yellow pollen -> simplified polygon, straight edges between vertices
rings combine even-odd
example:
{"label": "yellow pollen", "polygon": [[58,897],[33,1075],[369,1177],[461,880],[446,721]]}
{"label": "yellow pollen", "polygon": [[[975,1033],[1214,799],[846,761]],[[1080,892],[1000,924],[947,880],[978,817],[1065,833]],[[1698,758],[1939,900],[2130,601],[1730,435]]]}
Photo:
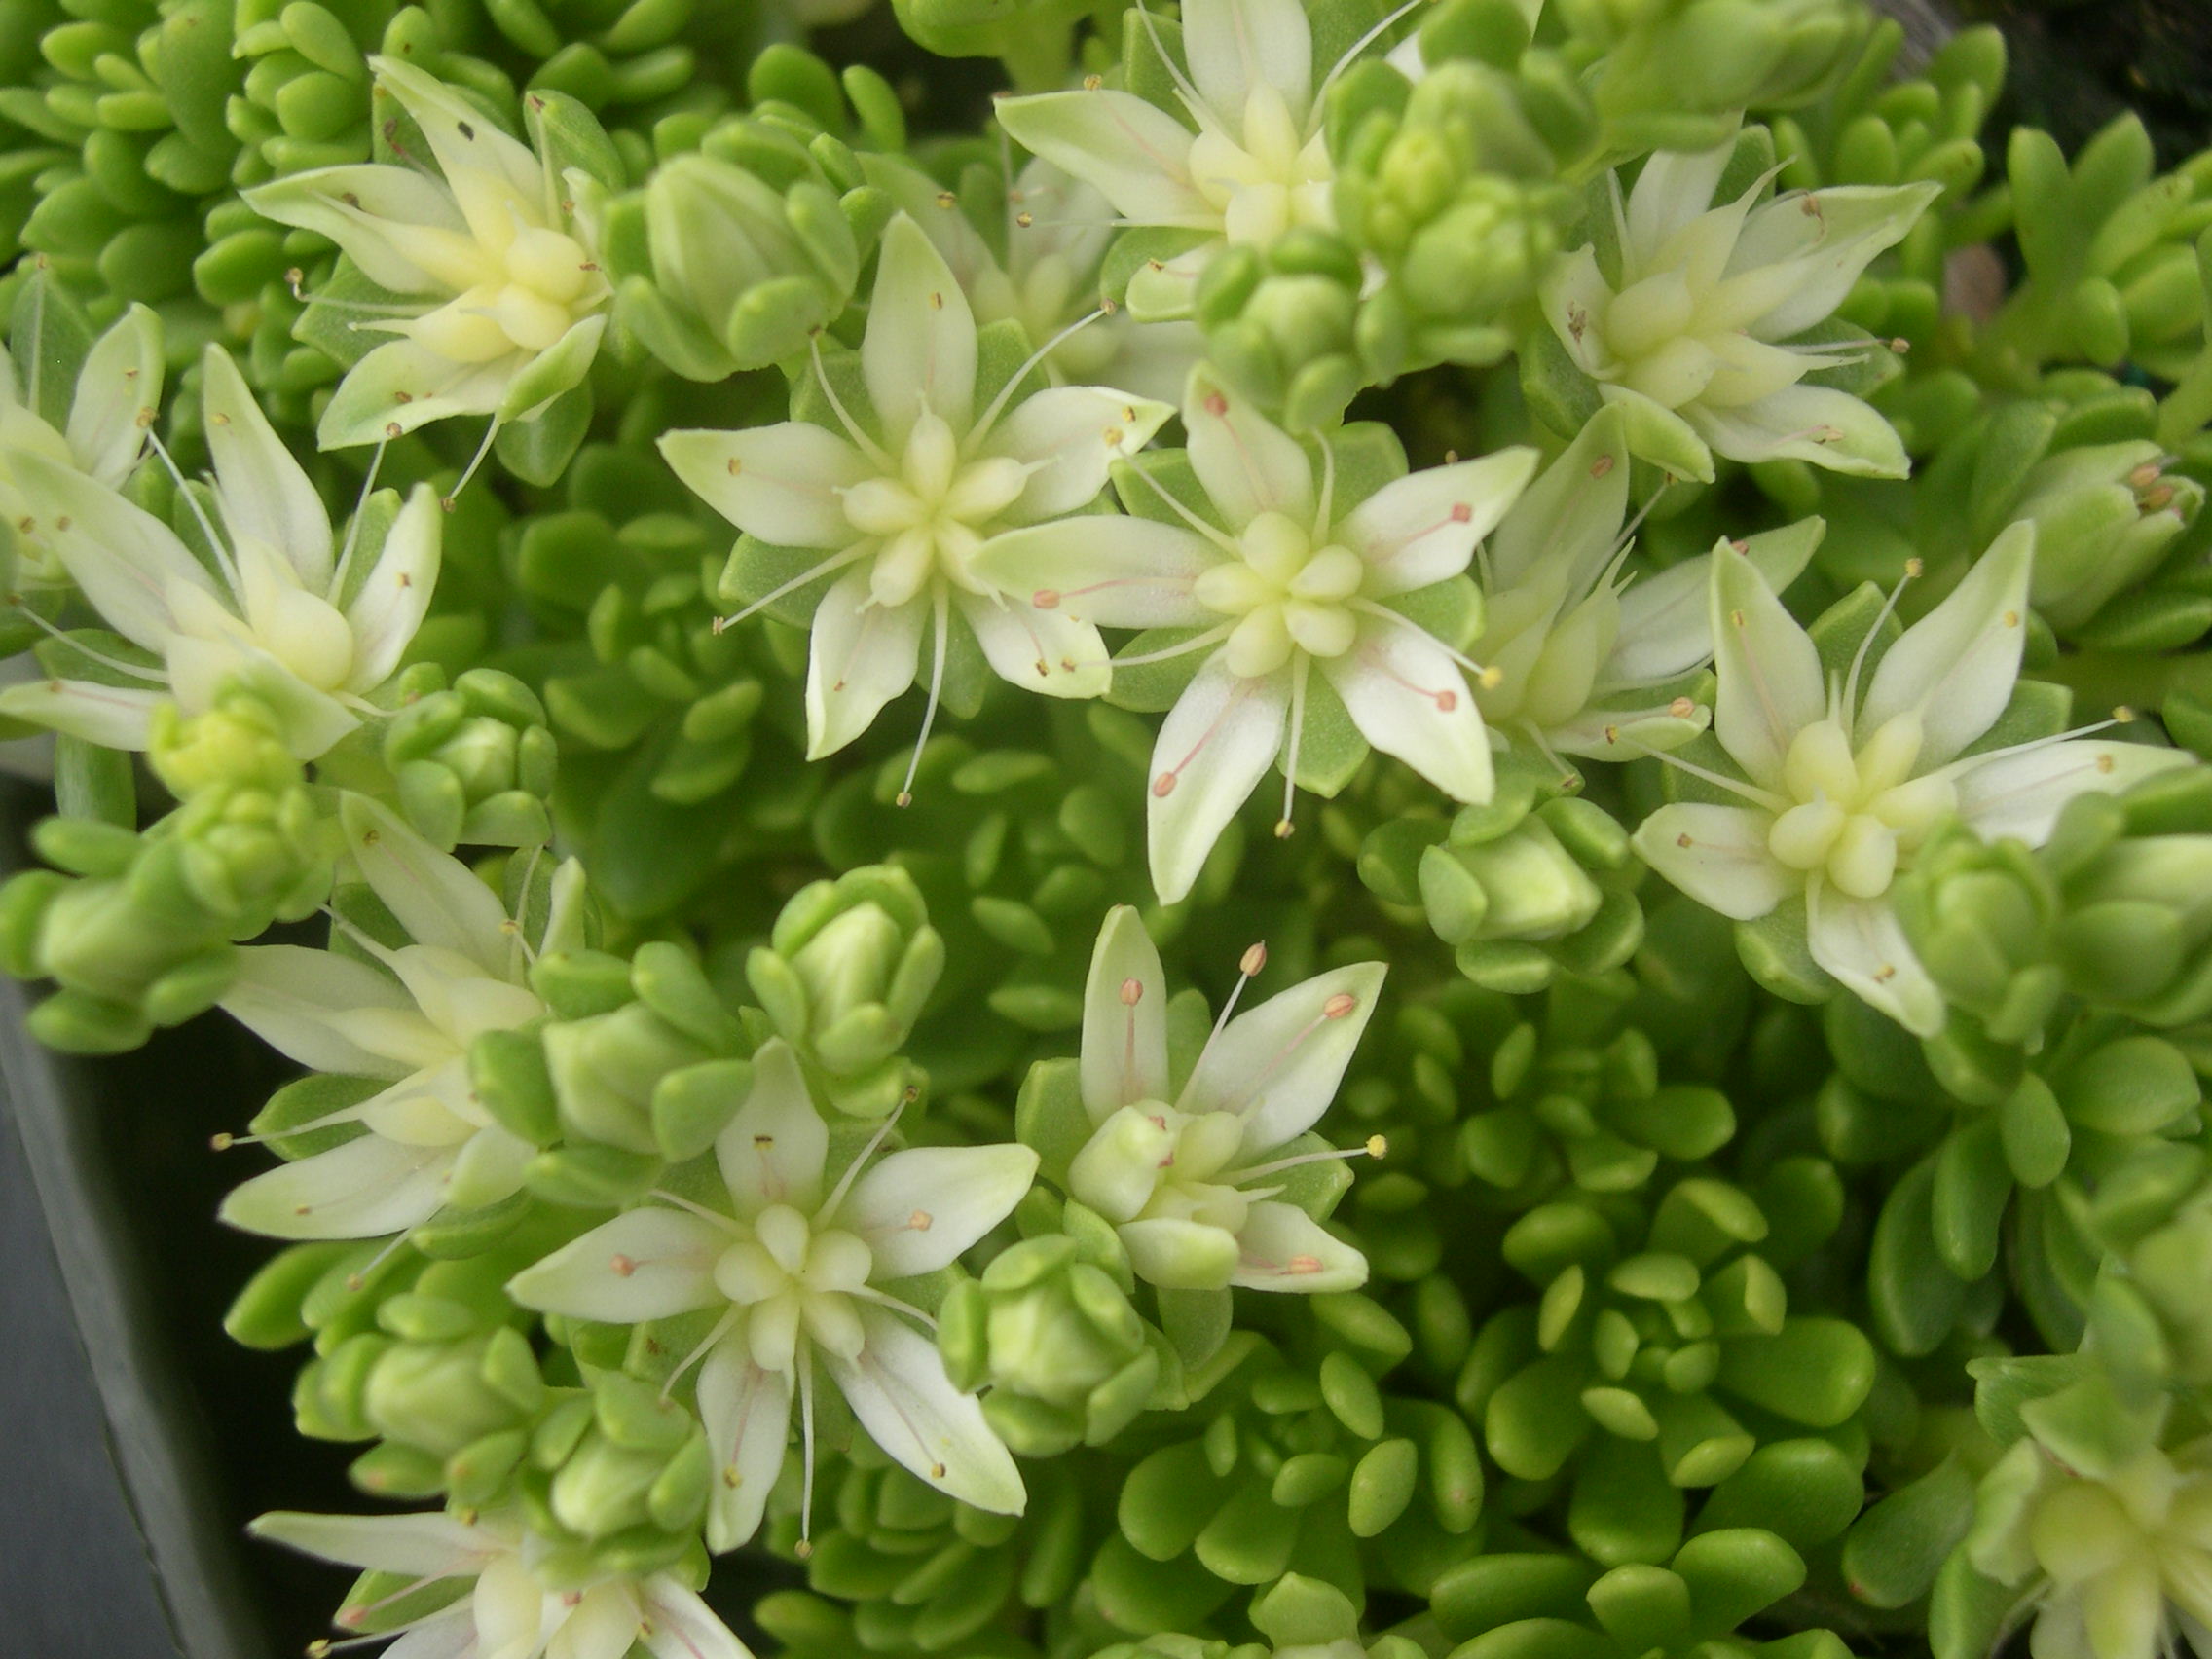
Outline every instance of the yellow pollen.
{"label": "yellow pollen", "polygon": [[1370,1158],[1381,1159],[1386,1155],[1388,1148],[1387,1137],[1379,1133],[1369,1137],[1365,1145],[1365,1151]]}
{"label": "yellow pollen", "polygon": [[1265,967],[1268,957],[1266,945],[1262,942],[1256,942],[1245,951],[1240,959],[1239,968],[1242,975],[1247,977],[1256,977]]}

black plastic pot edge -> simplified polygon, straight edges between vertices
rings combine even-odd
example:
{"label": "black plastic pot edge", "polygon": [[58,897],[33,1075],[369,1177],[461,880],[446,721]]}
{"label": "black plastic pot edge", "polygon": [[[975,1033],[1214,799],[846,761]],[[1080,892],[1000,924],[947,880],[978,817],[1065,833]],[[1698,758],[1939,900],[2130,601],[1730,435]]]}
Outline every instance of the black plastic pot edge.
{"label": "black plastic pot edge", "polygon": [[29,1036],[22,1021],[32,999],[22,985],[0,975],[0,1073],[106,1425],[107,1448],[145,1548],[158,1597],[182,1659],[269,1659],[271,1649],[250,1608],[225,1522],[202,1496],[211,1490],[204,1427],[163,1379],[178,1375],[132,1266],[113,1181],[103,1163],[95,1125],[101,1093],[87,1064],[47,1051]]}

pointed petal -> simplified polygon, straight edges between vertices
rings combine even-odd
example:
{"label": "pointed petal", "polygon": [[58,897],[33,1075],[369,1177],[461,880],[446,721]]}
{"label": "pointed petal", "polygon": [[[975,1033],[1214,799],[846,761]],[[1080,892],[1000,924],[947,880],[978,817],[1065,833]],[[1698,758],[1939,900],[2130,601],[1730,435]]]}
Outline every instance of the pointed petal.
{"label": "pointed petal", "polygon": [[1787,611],[1755,566],[1724,542],[1713,554],[1710,627],[1718,681],[1714,711],[1714,731],[1727,752],[1756,784],[1772,789],[1781,784],[1783,761],[1797,732],[1825,717],[1825,699],[1819,654],[1808,634]]}
{"label": "pointed petal", "polygon": [[1735,150],[1734,138],[1711,149],[1693,152],[1661,151],[1649,156],[1628,197],[1623,253],[1625,265],[1641,274],[1648,269],[1665,243],[1712,207],[1714,194]]}
{"label": "pointed petal", "polygon": [[1192,78],[1202,96],[1232,134],[1242,135],[1245,100],[1257,88],[1270,87],[1279,93],[1295,121],[1303,118],[1311,92],[1311,30],[1301,0],[1186,0],[1182,13],[1185,50]]}
{"label": "pointed petal", "polygon": [[1204,537],[1182,527],[1123,514],[1090,514],[1004,532],[984,544],[970,562],[971,573],[1014,598],[1035,601],[1038,594],[1051,595],[1070,617],[1114,627],[1203,626],[1217,618],[1193,596],[1196,576],[1224,557]]}
{"label": "pointed petal", "polygon": [[441,1204],[444,1177],[454,1155],[451,1147],[406,1145],[370,1133],[250,1179],[227,1195],[217,1214],[228,1225],[268,1236],[298,1240],[376,1237],[404,1231],[428,1218]]}
{"label": "pointed petal", "polygon": [[857,1359],[847,1360],[826,1349],[820,1352],[856,1417],[885,1453],[931,1486],[979,1509],[1002,1514],[1020,1514],[1027,1496],[1012,1456],[986,1424],[977,1399],[953,1389],[935,1345],[882,1308],[865,1305],[859,1309],[866,1340]]}
{"label": "pointed petal", "polygon": [[788,1448],[793,1387],[790,1374],[766,1371],[752,1362],[742,1329],[719,1342],[701,1363],[697,1388],[698,1408],[717,1468],[706,1530],[709,1548],[719,1553],[734,1549],[749,1541],[757,1530],[767,1500],[782,1470]]}
{"label": "pointed petal", "polygon": [[358,694],[376,690],[393,674],[419,630],[433,596],[442,563],[443,512],[429,485],[418,485],[387,531],[376,563],[345,612],[354,640],[354,659],[347,687]]}
{"label": "pointed petal", "polygon": [[1218,226],[1220,214],[1190,179],[1189,159],[1195,133],[1172,116],[1129,92],[1100,88],[999,99],[993,108],[999,123],[1017,143],[1100,191],[1123,216],[1134,224]]}
{"label": "pointed petal", "polygon": [[[478,108],[451,87],[399,58],[382,55],[370,60],[379,92],[394,97],[422,129],[442,171],[466,209],[471,205],[463,189],[472,174],[488,175],[508,195],[543,209],[546,170],[531,149],[491,123]],[[480,239],[490,230],[512,234],[512,226],[479,226],[470,220]]]}
{"label": "pointed petal", "polygon": [[1086,984],[1080,1058],[1080,1093],[1094,1124],[1101,1124],[1118,1108],[1141,1100],[1165,1100],[1169,1087],[1164,975],[1159,953],[1136,908],[1119,904],[1109,912],[1097,938]]}
{"label": "pointed petal", "polygon": [[0,714],[111,749],[140,752],[149,748],[151,713],[166,697],[164,690],[110,686],[96,682],[62,679],[44,679],[18,683],[0,691]]}
{"label": "pointed petal", "polygon": [[656,1573],[641,1585],[649,1625],[638,1637],[654,1659],[754,1659],[748,1648],[698,1595],[668,1573]]}
{"label": "pointed petal", "polygon": [[498,407],[507,387],[531,359],[520,351],[483,363],[456,363],[408,339],[396,339],[377,347],[347,372],[317,425],[317,444],[326,450],[373,443],[455,415],[488,416]]}
{"label": "pointed petal", "polygon": [[460,1147],[447,1186],[444,1201],[459,1209],[475,1209],[503,1201],[521,1190],[529,1164],[539,1149],[495,1124],[481,1128]]}
{"label": "pointed petal", "polygon": [[775,546],[838,549],[860,538],[845,515],[838,492],[874,474],[874,466],[844,437],[807,423],[787,422],[744,430],[683,430],[665,432],[658,441],[661,453],[683,483],[740,530]]}
{"label": "pointed petal", "polygon": [[364,163],[300,172],[242,192],[245,202],[265,218],[324,236],[340,247],[372,282],[396,294],[438,295],[454,290],[455,262],[468,230],[451,192],[439,181],[404,167]]}
{"label": "pointed petal", "polygon": [[1172,903],[1188,895],[1218,836],[1274,762],[1282,741],[1288,706],[1287,677],[1281,674],[1248,681],[1232,674],[1217,653],[1204,664],[1164,719],[1154,749],[1147,807],[1150,871],[1161,903]]}
{"label": "pointed petal", "polygon": [[1928,206],[1941,194],[1941,185],[1925,181],[1891,187],[1859,186],[1828,188],[1808,194],[1790,193],[1754,209],[1748,217],[1728,266],[1729,276],[1753,276],[1773,297],[1771,305],[1744,325],[1758,339],[1785,340],[1827,318],[1840,306],[1866,266],[1882,252],[1901,241]]}
{"label": "pointed petal", "polygon": [[2024,647],[2035,537],[2033,522],[2022,521],[2009,526],[1972,568],[1956,589],[1899,638],[1880,661],[1854,726],[1862,741],[1898,715],[1918,715],[1924,727],[1918,770],[1925,772],[1947,762],[1989,728],[2011,698]]}
{"label": "pointed petal", "polygon": [[166,592],[172,583],[212,596],[217,592],[214,580],[168,527],[114,493],[36,453],[18,451],[9,458],[26,513],[37,522],[33,538],[51,548],[92,608],[118,632],[145,649],[164,654],[171,639],[173,617]]}
{"label": "pointed petal", "polygon": [[1631,468],[1622,412],[1604,404],[1586,424],[1571,445],[1520,494],[1489,541],[1488,556],[1490,574],[1499,591],[1519,585],[1537,570],[1567,565],[1576,575],[1567,585],[1571,593],[1587,589],[1608,562],[1626,514]]}
{"label": "pointed petal", "polygon": [[940,254],[911,218],[901,214],[885,230],[861,354],[864,375],[871,401],[897,450],[924,407],[936,411],[957,436],[965,434],[975,417],[975,389],[977,350],[975,319],[967,298]]}
{"label": "pointed petal", "polygon": [[1229,395],[1203,368],[1194,374],[1184,417],[1189,433],[1189,459],[1201,484],[1231,529],[1240,531],[1262,511],[1276,510],[1309,527],[1315,508],[1312,469],[1306,452],[1296,441],[1244,401]]}
{"label": "pointed petal", "polygon": [[1023,689],[1058,697],[1083,698],[1098,696],[1106,690],[1110,677],[1106,647],[1094,625],[1058,608],[1038,608],[1023,598],[973,595],[961,590],[954,595],[960,612],[976,636],[991,668],[1005,681]]}
{"label": "pointed petal", "polygon": [[1801,889],[1804,878],[1778,863],[1768,850],[1769,816],[1749,808],[1704,803],[1674,803],[1660,807],[1637,830],[1632,842],[1647,864],[1677,888],[1707,907],[1735,920],[1752,920],[1767,914],[1788,895]]}
{"label": "pointed petal", "polygon": [[1032,523],[1072,513],[1093,500],[1106,486],[1110,461],[1140,451],[1175,411],[1171,405],[1136,397],[1109,387],[1074,386],[1049,388],[1023,400],[1002,416],[986,447],[991,452],[1036,467],[1008,516],[1018,522]]}
{"label": "pointed petal", "polygon": [[[235,680],[264,701],[279,721],[283,743],[296,757],[313,761],[361,723],[358,715],[327,693],[310,685],[266,650],[234,636],[211,640],[179,634],[170,638],[165,657],[174,700],[188,717],[213,708],[226,682]],[[172,604],[180,597],[171,590]]]}
{"label": "pointed petal", "polygon": [[809,1213],[821,1202],[828,1146],[828,1127],[813,1102],[793,1051],[787,1042],[777,1038],[764,1045],[754,1057],[752,1089],[715,1144],[722,1178],[741,1216],[749,1218],[772,1203],[783,1203]]}
{"label": "pointed petal", "polygon": [[1587,245],[1557,259],[1539,288],[1539,301],[1546,320],[1574,363],[1586,373],[1594,375],[1617,368],[1602,328],[1593,326],[1593,319],[1603,317],[1614,295],[1598,263],[1594,246]]}
{"label": "pointed petal", "polygon": [[[1601,683],[1648,686],[1684,675],[1711,659],[1710,556],[1700,555],[1635,581],[1620,596],[1616,642],[1601,675]],[[1801,574],[1825,531],[1825,521],[1816,517],[1748,538],[1742,550],[1778,596]]]}
{"label": "pointed petal", "polygon": [[421,1578],[456,1576],[474,1573],[483,1560],[499,1551],[498,1543],[474,1527],[443,1512],[356,1516],[271,1512],[246,1524],[251,1534],[334,1563]]}
{"label": "pointed petal", "polygon": [[642,1632],[643,1611],[634,1583],[610,1579],[584,1591],[561,1625],[557,1639],[547,1646],[547,1659],[625,1659]]}
{"label": "pointed petal", "polygon": [[726,1300],[715,1285],[714,1265],[734,1236],[697,1215],[656,1204],[645,1204],[612,1218],[507,1280],[507,1293],[523,1306],[565,1316],[632,1325],[711,1307]]}
{"label": "pointed petal", "polygon": [[1842,390],[1801,384],[1785,387],[1751,403],[1722,409],[1701,401],[1685,405],[1679,413],[1714,451],[1732,460],[1753,462],[1779,459],[1798,459],[1832,471],[1858,476],[1903,478],[1910,466],[1896,429],[1866,402]]}
{"label": "pointed petal", "polygon": [[1239,1261],[1230,1282],[1236,1287],[1307,1294],[1321,1294],[1355,1289],[1366,1282],[1370,1269],[1360,1250],[1337,1237],[1301,1209],[1283,1202],[1265,1201],[1254,1204],[1238,1236]]}
{"label": "pointed petal", "polygon": [[144,446],[144,434],[159,409],[164,378],[163,332],[158,315],[145,306],[135,303],[92,348],[79,374],[65,430],[70,452],[86,474],[111,489],[122,486]]}
{"label": "pointed petal", "polygon": [[1498,526],[1534,470],[1539,454],[1532,448],[1516,446],[1479,459],[1415,472],[1384,486],[1338,523],[1337,534],[1367,561],[1370,572],[1361,592],[1372,597],[1385,597],[1424,587],[1461,573],[1471,561],[1476,545]]}
{"label": "pointed petal", "polygon": [[203,405],[206,438],[215,468],[215,491],[223,521],[235,540],[253,538],[279,552],[291,566],[303,587],[318,595],[327,589],[332,572],[333,541],[329,516],[303,468],[276,436],[227,351],[211,343],[202,355]]}
{"label": "pointed petal", "polygon": [[950,1264],[1009,1215],[1032,1186],[1039,1156],[1027,1146],[1003,1144],[983,1146],[919,1147],[889,1154],[865,1172],[840,1207],[839,1215],[869,1246],[876,1262],[870,1278],[889,1279],[934,1272]]}
{"label": "pointed petal", "polygon": [[885,705],[914,683],[927,603],[920,599],[893,608],[876,605],[871,598],[868,568],[865,565],[844,574],[822,599],[813,619],[806,694],[809,737],[807,758],[816,760],[842,748],[864,732]]}
{"label": "pointed petal", "polygon": [[478,1639],[472,1607],[465,1599],[454,1605],[406,1628],[389,1646],[383,1649],[382,1659],[472,1659]]}
{"label": "pointed petal", "polygon": [[1871,900],[1848,899],[1827,888],[1808,893],[1808,945],[1815,962],[1856,995],[1920,1037],[1940,1031],[1947,1015],[1942,996],[1914,954],[1886,898]]}
{"label": "pointed petal", "polygon": [[340,816],[361,874],[415,942],[446,949],[474,961],[495,977],[506,977],[518,947],[498,896],[464,865],[429,844],[387,809],[365,796],[349,793],[342,799]]}
{"label": "pointed petal", "polygon": [[1123,1223],[1116,1231],[1135,1276],[1161,1289],[1217,1291],[1226,1289],[1233,1280],[1238,1258],[1237,1238],[1221,1226],[1171,1216],[1160,1216]]}
{"label": "pointed petal", "polygon": [[2046,839],[2064,804],[2079,793],[2119,793],[2149,776],[2194,763],[2189,752],[2122,741],[2083,739],[2028,750],[1979,763],[1971,756],[1958,764],[1955,776],[1960,819],[1985,839],[2014,837],[2034,847]]}
{"label": "pointed petal", "polygon": [[1310,1128],[1333,1103],[1344,1073],[1372,1015],[1387,968],[1373,962],[1351,965],[1312,977],[1238,1015],[1209,1043],[1184,1090],[1185,1109],[1232,1111],[1245,1116],[1240,1161],[1253,1161]]}
{"label": "pointed petal", "polygon": [[1399,758],[1458,801],[1481,802],[1490,799],[1493,786],[1492,749],[1481,714],[1456,663],[1434,640],[1415,626],[1364,619],[1352,651],[1320,664],[1361,734],[1376,749]]}
{"label": "pointed petal", "polygon": [[390,977],[366,964],[323,950],[287,945],[250,946],[240,950],[238,977],[219,1005],[276,1051],[315,1071],[397,1080],[415,1068],[383,1052],[364,1049],[332,1027],[331,1014],[369,1008],[413,1011],[414,1001]]}

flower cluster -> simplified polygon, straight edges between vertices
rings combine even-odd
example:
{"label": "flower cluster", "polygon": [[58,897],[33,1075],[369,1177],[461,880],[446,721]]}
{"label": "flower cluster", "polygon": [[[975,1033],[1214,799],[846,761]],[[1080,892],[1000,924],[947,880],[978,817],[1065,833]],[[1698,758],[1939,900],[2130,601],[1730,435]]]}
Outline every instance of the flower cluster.
{"label": "flower cluster", "polygon": [[0,726],[55,797],[0,894],[0,967],[51,985],[26,1020],[54,1048],[109,1054],[228,1019],[298,1069],[178,1178],[272,1252],[224,1318],[377,1513],[263,1516],[255,1535],[360,1571],[334,1623],[402,1659],[741,1659],[756,1630],[797,1658],[1841,1659],[1850,1641],[1981,1659],[2030,1620],[2037,1659],[2146,1659],[2212,1640],[2211,674],[2212,155],[2165,158],[2130,116],[2081,142],[1984,130],[2006,78],[2002,37],[1965,29],[1915,67],[1862,0],[1139,0],[1130,6],[863,0],[109,5],[34,18],[0,103]]}

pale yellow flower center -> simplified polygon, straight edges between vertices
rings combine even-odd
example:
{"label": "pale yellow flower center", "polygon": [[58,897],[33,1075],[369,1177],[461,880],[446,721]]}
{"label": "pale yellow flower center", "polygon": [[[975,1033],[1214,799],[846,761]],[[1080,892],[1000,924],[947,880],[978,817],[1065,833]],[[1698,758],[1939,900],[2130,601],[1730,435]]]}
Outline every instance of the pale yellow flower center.
{"label": "pale yellow flower center", "polygon": [[406,332],[426,349],[456,362],[490,362],[519,350],[535,353],[553,347],[575,323],[598,309],[605,293],[594,263],[580,241],[562,231],[519,222],[503,249],[479,242],[477,278],[452,301],[407,325]]}
{"label": "pale yellow flower center", "polygon": [[842,496],[844,515],[858,533],[883,540],[870,571],[870,594],[876,604],[894,608],[913,600],[937,574],[973,593],[986,591],[969,572],[969,562],[984,540],[983,528],[1014,504],[1025,487],[1028,469],[1009,458],[989,457],[964,461],[949,424],[933,411],[923,410],[909,434],[897,471],[850,486]]}
{"label": "pale yellow flower center", "polygon": [[1841,722],[1831,719],[1813,722],[1794,736],[1784,761],[1784,791],[1795,804],[1776,816],[1768,832],[1768,851],[1785,866],[1809,873],[1822,871],[1840,892],[1855,898],[1872,899],[1888,891],[1899,862],[1957,802],[1956,788],[1943,776],[1914,776],[1924,740],[1920,717],[1909,713],[1892,718],[1856,748]]}
{"label": "pale yellow flower center", "polygon": [[1180,1220],[1217,1228],[1234,1235],[1242,1231],[1253,1199],[1219,1177],[1236,1157],[1242,1144],[1243,1123],[1237,1114],[1218,1111],[1185,1114],[1158,1101],[1139,1101],[1105,1124],[1071,1165],[1070,1189],[1078,1198],[1121,1225],[1139,1220]]}
{"label": "pale yellow flower center", "polygon": [[1366,571],[1365,562],[1348,548],[1332,542],[1316,547],[1307,529],[1284,514],[1271,510],[1258,515],[1237,539],[1237,558],[1213,566],[1198,575],[1194,593],[1201,605],[1235,621],[1224,647],[1224,661],[1232,673],[1244,677],[1264,676],[1283,666],[1297,649],[1331,659],[1350,650],[1357,634],[1357,618],[1350,602],[1358,596]]}
{"label": "pale yellow flower center", "polygon": [[1209,203],[1221,211],[1225,235],[1231,241],[1266,245],[1293,227],[1335,228],[1330,189],[1334,172],[1323,137],[1318,132],[1304,142],[1288,106],[1275,89],[1262,84],[1246,97],[1240,139],[1210,124],[1195,140],[1188,161],[1193,183]]}
{"label": "pale yellow flower center", "polygon": [[714,1276],[718,1288],[746,1313],[743,1335],[754,1363],[765,1370],[789,1374],[794,1360],[801,1333],[831,1353],[849,1359],[859,1353],[865,1337],[855,1305],[856,1293],[865,1290],[874,1263],[866,1241],[847,1230],[817,1227],[793,1206],[773,1203],[753,1220],[750,1235],[728,1245],[715,1264]]}

